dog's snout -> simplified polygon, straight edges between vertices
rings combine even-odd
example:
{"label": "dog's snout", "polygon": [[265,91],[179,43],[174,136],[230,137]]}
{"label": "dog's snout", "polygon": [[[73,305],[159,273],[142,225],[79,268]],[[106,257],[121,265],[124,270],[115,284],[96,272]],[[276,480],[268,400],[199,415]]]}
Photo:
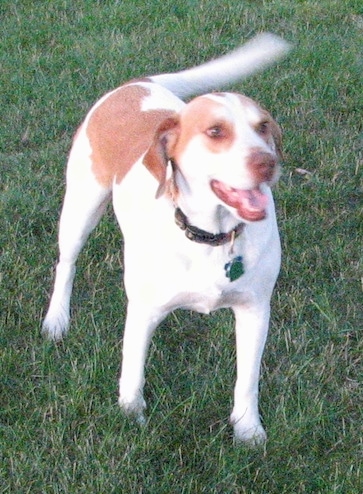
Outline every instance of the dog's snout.
{"label": "dog's snout", "polygon": [[250,153],[247,163],[248,168],[258,182],[269,182],[273,180],[277,166],[277,158],[273,154],[259,150],[255,150]]}

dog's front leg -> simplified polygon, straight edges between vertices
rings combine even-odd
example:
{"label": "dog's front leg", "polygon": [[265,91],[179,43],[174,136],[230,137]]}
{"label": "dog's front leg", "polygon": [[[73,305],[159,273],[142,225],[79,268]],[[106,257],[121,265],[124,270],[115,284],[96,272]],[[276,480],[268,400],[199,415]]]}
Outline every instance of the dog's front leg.
{"label": "dog's front leg", "polygon": [[237,441],[247,442],[253,444],[259,444],[264,442],[266,438],[266,434],[260,422],[258,407],[258,388],[261,359],[267,335],[268,329],[270,308],[268,303],[263,306],[253,307],[234,307],[236,323],[237,367],[237,379],[235,387],[234,400],[234,407],[231,416],[231,422],[234,427],[234,434]]}
{"label": "dog's front leg", "polygon": [[119,384],[119,404],[125,413],[134,418],[141,425],[145,423],[144,411],[146,404],[143,395],[143,389],[145,381],[144,370],[146,358],[150,342],[155,329],[164,317],[162,314],[150,311],[138,304],[129,303],[127,311],[123,343],[123,353],[121,373]]}

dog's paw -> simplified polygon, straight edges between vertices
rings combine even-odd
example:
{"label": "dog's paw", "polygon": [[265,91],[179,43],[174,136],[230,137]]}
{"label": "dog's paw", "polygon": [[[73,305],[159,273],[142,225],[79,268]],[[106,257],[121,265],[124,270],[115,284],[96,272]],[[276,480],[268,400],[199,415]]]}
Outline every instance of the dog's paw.
{"label": "dog's paw", "polygon": [[242,428],[242,429],[236,424],[234,427],[234,439],[236,444],[240,444],[242,443],[254,447],[262,446],[266,441],[267,437],[264,429],[261,425],[257,425],[252,427],[248,429]]}
{"label": "dog's paw", "polygon": [[49,311],[44,320],[42,327],[42,334],[49,339],[56,342],[62,340],[65,334],[67,333],[69,325],[69,316],[63,312],[55,315],[50,312]]}
{"label": "dog's paw", "polygon": [[118,402],[121,409],[125,415],[137,423],[141,427],[146,424],[146,418],[144,414],[144,411],[146,407],[146,403],[140,394],[137,398],[131,400],[120,396]]}
{"label": "dog's paw", "polygon": [[267,438],[266,433],[260,422],[259,417],[252,414],[248,417],[246,413],[242,416],[238,416],[236,413],[232,413],[230,421],[233,426],[234,430],[234,439],[236,444],[243,443],[252,446],[259,446],[265,443]]}

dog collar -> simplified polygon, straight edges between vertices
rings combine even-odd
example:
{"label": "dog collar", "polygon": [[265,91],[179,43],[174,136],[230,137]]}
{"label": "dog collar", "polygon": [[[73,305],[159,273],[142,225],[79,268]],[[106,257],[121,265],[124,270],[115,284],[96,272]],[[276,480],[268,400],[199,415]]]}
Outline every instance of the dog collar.
{"label": "dog collar", "polygon": [[241,234],[244,228],[244,223],[240,223],[233,229],[227,233],[223,233],[213,234],[209,232],[203,230],[189,224],[188,220],[186,216],[181,210],[180,208],[175,208],[175,221],[178,226],[184,231],[187,238],[198,243],[207,244],[213,246],[219,246],[231,242]]}

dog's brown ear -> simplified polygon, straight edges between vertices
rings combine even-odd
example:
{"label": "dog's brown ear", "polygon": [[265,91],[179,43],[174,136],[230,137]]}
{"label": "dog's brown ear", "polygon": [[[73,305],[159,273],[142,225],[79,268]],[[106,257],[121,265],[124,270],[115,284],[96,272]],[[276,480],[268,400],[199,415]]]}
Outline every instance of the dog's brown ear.
{"label": "dog's brown ear", "polygon": [[274,141],[276,147],[276,151],[278,155],[281,160],[283,159],[282,140],[282,132],[280,127],[275,120],[271,118],[271,131]]}
{"label": "dog's brown ear", "polygon": [[269,124],[271,131],[274,147],[275,145],[276,152],[281,160],[283,159],[282,142],[282,134],[280,126],[277,123],[273,118],[269,112],[262,108],[261,107],[261,111],[264,117]]}
{"label": "dog's brown ear", "polygon": [[146,153],[143,159],[143,163],[150,172],[159,182],[159,186],[156,195],[157,198],[161,196],[164,192],[167,178],[167,172],[168,162],[172,151],[178,138],[179,132],[179,116],[176,114],[165,119],[159,126],[156,132],[152,143]]}

